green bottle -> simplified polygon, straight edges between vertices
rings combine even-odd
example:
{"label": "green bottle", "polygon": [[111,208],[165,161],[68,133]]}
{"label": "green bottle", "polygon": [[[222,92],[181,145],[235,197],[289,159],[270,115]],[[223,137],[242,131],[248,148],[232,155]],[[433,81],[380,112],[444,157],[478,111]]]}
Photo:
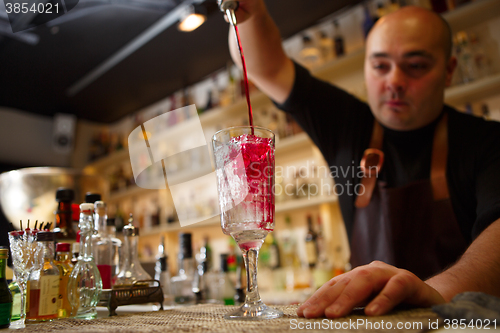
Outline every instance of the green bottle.
{"label": "green bottle", "polygon": [[13,302],[12,296],[6,280],[5,274],[8,255],[8,249],[3,249],[3,247],[0,251],[0,328],[5,328],[9,327],[11,319],[12,302]]}
{"label": "green bottle", "polygon": [[11,318],[11,322],[21,319],[21,294],[19,286],[17,282],[18,281],[13,281],[8,285],[13,299],[12,308]]}

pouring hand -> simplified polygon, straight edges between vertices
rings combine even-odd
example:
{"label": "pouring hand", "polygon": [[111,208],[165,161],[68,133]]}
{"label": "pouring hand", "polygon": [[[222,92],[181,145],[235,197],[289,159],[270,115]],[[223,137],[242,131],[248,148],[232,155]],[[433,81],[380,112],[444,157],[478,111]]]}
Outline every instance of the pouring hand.
{"label": "pouring hand", "polygon": [[381,262],[375,261],[367,265],[358,267],[347,273],[335,277],[321,287],[303,304],[297,309],[297,314],[302,317],[311,318],[325,316],[329,318],[335,318],[347,315],[356,307],[366,305],[364,314],[372,316],[380,315],[388,312],[396,306],[401,303],[425,307],[446,302],[442,296],[434,289],[421,280],[411,272]]}

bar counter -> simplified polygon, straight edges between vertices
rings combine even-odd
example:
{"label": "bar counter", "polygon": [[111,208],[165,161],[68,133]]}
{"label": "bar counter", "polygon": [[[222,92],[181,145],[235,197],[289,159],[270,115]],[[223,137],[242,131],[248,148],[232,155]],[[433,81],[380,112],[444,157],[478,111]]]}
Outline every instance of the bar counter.
{"label": "bar counter", "polygon": [[371,317],[363,315],[361,311],[339,319],[331,320],[323,318],[317,319],[308,319],[300,318],[296,315],[297,305],[281,306],[274,306],[284,312],[284,316],[278,319],[250,321],[228,320],[224,319],[223,315],[233,310],[236,306],[210,305],[193,305],[191,306],[177,307],[162,311],[157,311],[129,313],[120,312],[117,316],[101,318],[92,320],[70,319],[61,319],[50,322],[27,324],[26,328],[15,331],[20,333],[25,332],[43,333],[48,332],[100,332],[104,333],[169,332],[183,332],[196,333],[201,332],[228,333],[251,332],[249,333],[262,332],[304,331],[311,332],[337,331],[348,332],[424,332],[429,330],[430,323],[434,329],[440,318],[430,309],[417,309],[396,311],[383,316]]}

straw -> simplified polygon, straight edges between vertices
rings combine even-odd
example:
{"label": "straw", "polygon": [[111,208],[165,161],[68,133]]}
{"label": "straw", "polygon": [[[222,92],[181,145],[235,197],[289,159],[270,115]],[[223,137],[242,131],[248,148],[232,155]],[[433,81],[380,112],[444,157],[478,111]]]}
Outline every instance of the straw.
{"label": "straw", "polygon": [[20,220],[20,230],[23,230],[22,225],[22,220]]}

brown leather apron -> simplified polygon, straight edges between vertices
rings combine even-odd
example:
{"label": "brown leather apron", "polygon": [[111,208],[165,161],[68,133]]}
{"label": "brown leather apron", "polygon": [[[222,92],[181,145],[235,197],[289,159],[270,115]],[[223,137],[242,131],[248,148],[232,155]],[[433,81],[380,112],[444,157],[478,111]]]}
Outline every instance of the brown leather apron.
{"label": "brown leather apron", "polygon": [[356,209],[351,240],[351,263],[353,267],[367,264],[374,260],[379,260],[395,266],[409,270],[424,280],[439,272],[455,262],[467,248],[467,244],[456,221],[449,196],[446,174],[446,168],[448,148],[447,121],[446,112],[436,126],[433,142],[430,179],[417,181],[402,187],[388,188],[385,183],[376,178],[383,164],[383,152],[381,152],[383,140],[383,129],[376,120],[369,148],[365,152],[361,165],[366,175],[361,181],[366,191],[357,196],[355,204]]}

